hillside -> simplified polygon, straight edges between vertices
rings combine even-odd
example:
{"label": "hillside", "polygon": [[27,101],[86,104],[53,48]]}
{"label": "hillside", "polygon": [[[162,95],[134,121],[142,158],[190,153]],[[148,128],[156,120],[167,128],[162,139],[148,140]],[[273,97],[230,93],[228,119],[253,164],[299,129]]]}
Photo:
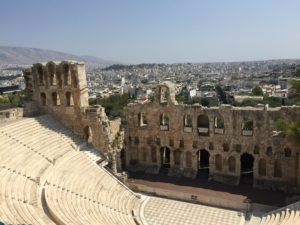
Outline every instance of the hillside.
{"label": "hillside", "polygon": [[100,65],[107,66],[117,63],[112,61],[106,60],[92,56],[79,56],[67,53],[49,50],[34,48],[22,47],[18,47],[0,46],[0,64],[17,64],[26,65],[31,64],[36,62],[40,62],[54,60],[60,61],[61,60],[72,60],[83,61],[88,64],[96,64]]}

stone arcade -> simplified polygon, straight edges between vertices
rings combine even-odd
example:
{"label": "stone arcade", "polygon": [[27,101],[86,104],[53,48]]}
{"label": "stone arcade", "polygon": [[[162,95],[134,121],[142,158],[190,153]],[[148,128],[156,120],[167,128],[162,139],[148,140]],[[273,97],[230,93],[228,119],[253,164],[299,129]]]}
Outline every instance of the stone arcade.
{"label": "stone arcade", "polygon": [[300,150],[281,132],[276,130],[274,122],[280,118],[288,120],[293,120],[299,116],[299,107],[268,108],[268,106],[257,108],[248,107],[238,108],[227,105],[209,108],[198,105],[186,105],[178,104],[175,99],[175,89],[173,83],[165,82],[158,86],[155,101],[142,104],[136,103],[128,105],[125,110],[127,125],[125,136],[126,158],[126,165],[128,169],[134,171],[141,170],[150,173],[166,172],[170,176],[181,176],[194,178],[203,177],[213,180],[235,185],[246,183],[258,188],[279,189],[289,192],[300,192]]}

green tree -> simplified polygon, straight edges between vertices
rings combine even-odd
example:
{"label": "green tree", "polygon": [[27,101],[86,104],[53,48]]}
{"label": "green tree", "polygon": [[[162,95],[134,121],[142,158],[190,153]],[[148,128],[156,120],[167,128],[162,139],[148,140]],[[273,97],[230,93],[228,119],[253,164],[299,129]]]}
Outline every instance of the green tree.
{"label": "green tree", "polygon": [[252,89],[252,94],[255,96],[263,96],[263,92],[261,87],[257,86]]}
{"label": "green tree", "polygon": [[[300,147],[300,123],[299,114],[297,119],[293,122],[289,122],[283,119],[278,119],[276,122],[276,126],[278,130],[283,131],[287,134],[287,136],[291,138],[294,142],[296,145]],[[289,82],[292,87],[292,94],[291,96],[295,103],[300,103],[300,81],[298,80],[290,80]]]}

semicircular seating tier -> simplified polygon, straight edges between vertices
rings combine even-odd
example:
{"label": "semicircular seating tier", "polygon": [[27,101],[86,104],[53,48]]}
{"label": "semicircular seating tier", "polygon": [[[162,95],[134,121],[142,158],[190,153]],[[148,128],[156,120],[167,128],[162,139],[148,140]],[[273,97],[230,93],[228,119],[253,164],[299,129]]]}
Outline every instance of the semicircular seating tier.
{"label": "semicircular seating tier", "polygon": [[116,225],[121,224],[139,224],[138,212],[141,202],[140,198],[101,166],[97,165],[89,154],[95,150],[84,145],[83,141],[78,138],[49,115],[32,118],[25,118],[12,122],[0,124],[0,175],[1,179],[0,190],[0,221],[6,224],[108,224]]}
{"label": "semicircular seating tier", "polygon": [[295,203],[284,207],[270,212],[263,215],[260,225],[300,225],[300,201]]}

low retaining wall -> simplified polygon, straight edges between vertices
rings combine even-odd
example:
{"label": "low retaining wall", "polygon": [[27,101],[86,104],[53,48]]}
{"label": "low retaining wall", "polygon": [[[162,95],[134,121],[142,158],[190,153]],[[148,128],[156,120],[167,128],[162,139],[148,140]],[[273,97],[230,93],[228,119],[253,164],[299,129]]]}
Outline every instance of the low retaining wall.
{"label": "low retaining wall", "polygon": [[274,209],[274,207],[260,204],[239,202],[228,199],[220,198],[212,196],[182,192],[171,190],[147,186],[142,184],[138,184],[128,183],[128,186],[133,190],[139,192],[143,192],[158,196],[184,201],[203,204],[217,207],[230,209],[243,211],[258,210],[266,211],[270,211]]}

